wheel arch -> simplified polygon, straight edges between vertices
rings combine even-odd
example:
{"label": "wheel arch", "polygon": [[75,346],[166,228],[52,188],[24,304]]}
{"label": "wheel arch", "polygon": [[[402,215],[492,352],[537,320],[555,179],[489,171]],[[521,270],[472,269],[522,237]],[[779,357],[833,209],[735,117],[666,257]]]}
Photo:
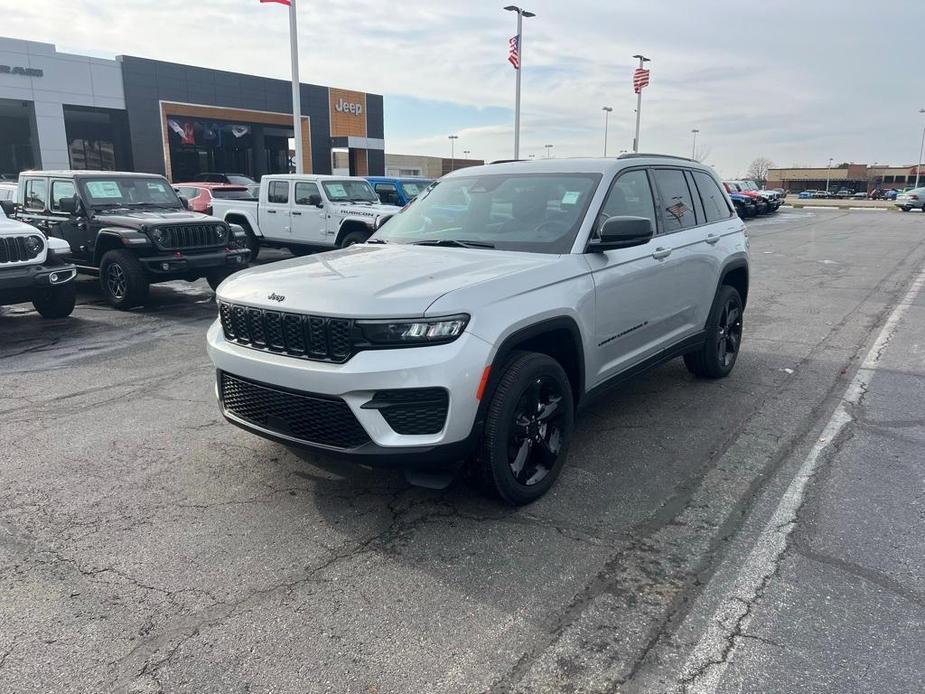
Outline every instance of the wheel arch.
{"label": "wheel arch", "polygon": [[109,251],[126,249],[122,241],[122,234],[117,230],[112,230],[102,229],[97,235],[96,243],[94,247],[94,264],[98,267],[101,262],[103,256]]}
{"label": "wheel arch", "polygon": [[721,286],[727,285],[734,287],[739,293],[742,300],[743,308],[746,306],[747,302],[749,287],[749,268],[748,261],[744,258],[739,258],[730,261],[724,266],[720,276],[720,280],[717,286],[717,292]]}
{"label": "wheel arch", "polygon": [[486,405],[493,395],[501,376],[501,368],[515,351],[528,351],[546,354],[560,363],[568,376],[573,393],[573,398],[576,405],[580,402],[585,388],[585,364],[583,343],[578,323],[570,316],[560,316],[545,319],[518,329],[504,339],[494,354],[479,412],[481,416]]}
{"label": "wheel arch", "polygon": [[240,226],[245,231],[249,231],[252,233],[257,234],[256,233],[250,220],[245,214],[238,212],[229,212],[224,216],[223,220],[230,225],[232,224]]}
{"label": "wheel arch", "polygon": [[335,241],[335,246],[340,247],[343,238],[348,234],[355,232],[364,232],[367,236],[371,236],[374,231],[368,224],[361,220],[353,218],[346,218],[341,221]]}

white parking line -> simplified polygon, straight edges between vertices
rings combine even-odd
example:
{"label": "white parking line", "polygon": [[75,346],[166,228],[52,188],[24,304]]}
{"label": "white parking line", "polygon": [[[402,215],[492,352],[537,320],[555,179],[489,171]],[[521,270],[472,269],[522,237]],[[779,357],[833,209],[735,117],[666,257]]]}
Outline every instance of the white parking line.
{"label": "white parking line", "polygon": [[889,208],[875,207],[850,207],[846,209],[854,211],[867,211],[884,212],[889,211]]}
{"label": "white parking line", "polygon": [[689,694],[713,694],[721,682],[729,662],[737,646],[737,637],[746,632],[752,618],[752,604],[775,571],[779,560],[786,548],[787,540],[794,528],[797,514],[804,500],[806,489],[816,470],[820,456],[853,418],[851,409],[859,403],[867,389],[880,361],[883,350],[892,338],[900,321],[925,284],[925,267],[923,267],[902,300],[893,310],[842,397],[836,409],[785,492],[774,512],[739,571],[731,590],[723,596],[706,629],[684,665],[681,680]]}

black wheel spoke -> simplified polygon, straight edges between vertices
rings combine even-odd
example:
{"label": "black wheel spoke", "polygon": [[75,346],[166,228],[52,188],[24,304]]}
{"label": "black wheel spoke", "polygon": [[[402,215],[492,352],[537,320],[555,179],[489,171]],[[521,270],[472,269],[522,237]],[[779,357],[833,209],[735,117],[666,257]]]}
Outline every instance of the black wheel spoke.
{"label": "black wheel spoke", "polygon": [[538,417],[538,421],[545,422],[550,420],[555,417],[560,407],[561,400],[562,398],[558,396],[550,396],[547,403],[541,407]]}
{"label": "black wheel spoke", "polygon": [[525,474],[529,467],[528,462],[533,446],[533,439],[526,439],[521,444],[517,451],[515,458],[511,463],[511,469],[515,478],[519,482],[524,483]]}
{"label": "black wheel spoke", "polygon": [[532,486],[544,479],[554,468],[559,458],[563,443],[560,422],[566,413],[562,391],[555,381],[542,375],[528,384],[522,393],[514,412],[508,447],[509,464],[513,477],[521,485]]}

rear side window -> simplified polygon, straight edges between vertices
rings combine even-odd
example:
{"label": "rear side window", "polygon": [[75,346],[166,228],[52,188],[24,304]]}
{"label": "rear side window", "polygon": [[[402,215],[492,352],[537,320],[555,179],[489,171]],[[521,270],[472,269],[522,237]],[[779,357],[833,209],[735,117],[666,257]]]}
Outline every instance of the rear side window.
{"label": "rear side window", "polygon": [[25,184],[24,197],[24,207],[29,210],[44,210],[47,203],[47,183],[45,179],[28,179]]}
{"label": "rear side window", "polygon": [[287,181],[272,181],[269,183],[268,196],[268,203],[283,204],[288,203],[289,189],[289,185]]}
{"label": "rear side window", "polygon": [[683,171],[675,169],[655,169],[653,173],[661,197],[661,215],[665,225],[666,233],[696,226],[697,222],[693,200]]}
{"label": "rear side window", "polygon": [[51,210],[60,210],[60,203],[62,199],[69,198],[74,198],[76,191],[73,181],[65,180],[56,180],[52,182],[51,191]]}
{"label": "rear side window", "polygon": [[718,222],[729,218],[731,214],[726,196],[722,192],[714,179],[704,172],[693,171],[692,175],[701,198],[708,223]]}

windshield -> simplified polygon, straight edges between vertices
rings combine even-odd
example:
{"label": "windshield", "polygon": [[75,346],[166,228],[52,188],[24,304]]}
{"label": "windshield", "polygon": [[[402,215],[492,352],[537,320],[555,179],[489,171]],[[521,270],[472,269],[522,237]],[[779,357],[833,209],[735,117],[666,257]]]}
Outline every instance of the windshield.
{"label": "windshield", "polygon": [[82,192],[86,202],[95,207],[138,207],[147,206],[167,208],[182,208],[182,204],[171,186],[163,178],[141,177],[136,178],[125,176],[87,179],[83,178],[79,179]]}
{"label": "windshield", "polygon": [[240,174],[226,174],[225,177],[229,184],[238,185],[250,185],[258,183],[253,179],[247,176]]}
{"label": "windshield", "polygon": [[344,180],[324,181],[322,184],[328,199],[334,202],[379,202],[379,198],[366,180],[354,180],[346,179]]}
{"label": "windshield", "polygon": [[433,182],[429,180],[424,181],[402,181],[400,184],[407,198],[411,199],[415,197],[425,190]]}
{"label": "windshield", "polygon": [[570,250],[594,193],[601,178],[601,174],[497,174],[441,180],[423,192],[410,207],[390,219],[372,238],[383,242],[406,243],[452,244],[544,253],[566,253]]}

